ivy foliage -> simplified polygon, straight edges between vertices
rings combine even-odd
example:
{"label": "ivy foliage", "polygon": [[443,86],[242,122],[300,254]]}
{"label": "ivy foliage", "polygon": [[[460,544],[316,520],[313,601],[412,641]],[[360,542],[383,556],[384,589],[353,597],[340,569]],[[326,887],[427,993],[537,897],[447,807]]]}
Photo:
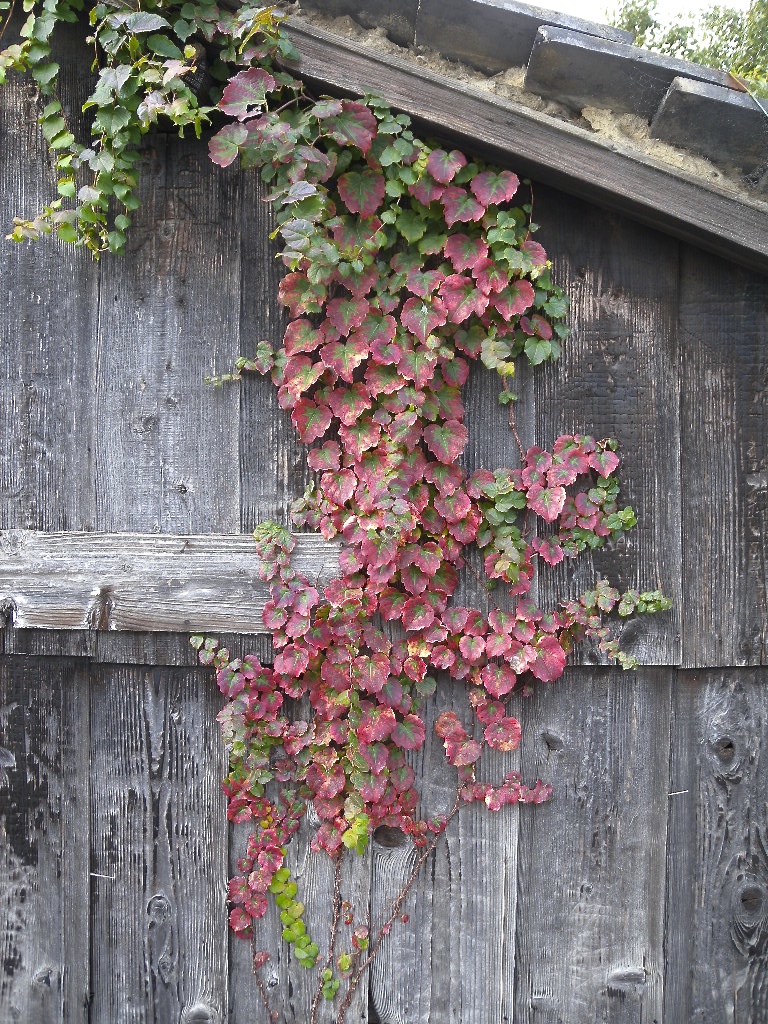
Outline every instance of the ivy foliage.
{"label": "ivy foliage", "polygon": [[[615,540],[636,524],[633,510],[619,502],[617,442],[579,434],[558,437],[550,450],[521,446],[519,466],[468,473],[460,462],[469,440],[461,391],[474,359],[499,376],[500,401],[513,409],[515,368],[520,358],[535,366],[557,358],[566,334],[566,296],[552,280],[547,254],[533,236],[531,193],[514,174],[417,137],[409,120],[375,96],[356,99],[311,96],[288,68],[294,55],[271,10],[244,5],[233,15],[207,0],[193,4],[97,5],[89,12],[100,73],[87,107],[95,110],[91,146],[82,147],[65,125],[54,87],[59,68],[49,59],[52,26],[79,13],[73,0],[27,1],[23,41],[3,51],[0,67],[29,68],[49,100],[41,124],[61,171],[60,198],[32,222],[18,221],[11,237],[32,239],[47,231],[98,253],[122,250],[136,198],[137,142],[161,115],[181,129],[216,123],[208,144],[213,163],[258,168],[268,187],[286,272],[278,294],[290,317],[281,342],[262,341],[229,379],[248,371],[269,375],[306,451],[314,481],[292,508],[292,526],[343,541],[339,577],[323,588],[296,571],[291,560],[295,536],[281,524],[264,523],[255,535],[270,596],[263,615],[276,652],[271,666],[251,656],[235,660],[212,639],[193,637],[203,664],[213,665],[227,703],[219,717],[230,760],[225,786],[230,820],[248,823],[253,831],[229,888],[231,927],[248,938],[273,897],[298,964],[320,967],[318,997],[335,998],[342,978],[348,981],[337,1019],[342,1021],[358,979],[402,907],[402,892],[388,921],[373,936],[336,895],[330,946],[325,963],[303,920],[304,908],[286,863],[286,847],[312,803],[320,822],[312,846],[338,859],[344,849],[362,853],[379,825],[400,829],[427,852],[454,812],[431,821],[421,817],[410,755],[426,742],[424,709],[441,673],[467,687],[473,722],[446,711],[435,722],[449,764],[457,770],[458,805],[478,801],[494,812],[509,804],[546,802],[552,788],[510,770],[499,783],[482,779],[483,751],[514,752],[521,742],[522,726],[505,705],[511,691],[558,680],[574,644],[587,637],[627,668],[635,661],[619,649],[612,619],[670,607],[659,591],[619,593],[606,579],[552,608],[539,607],[537,574]],[[456,604],[458,582],[473,549],[480,552],[491,600],[491,611]],[[218,90],[202,105],[187,83],[203,54]],[[335,951],[337,932],[345,929],[349,948]],[[76,176],[86,169],[91,181],[77,188]]]}

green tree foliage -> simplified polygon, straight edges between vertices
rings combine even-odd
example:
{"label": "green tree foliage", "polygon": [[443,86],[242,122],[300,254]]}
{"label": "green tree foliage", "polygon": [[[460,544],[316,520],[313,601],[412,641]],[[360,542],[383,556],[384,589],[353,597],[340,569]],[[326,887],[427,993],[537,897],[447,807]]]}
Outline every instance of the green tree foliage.
{"label": "green tree foliage", "polygon": [[728,6],[715,5],[698,15],[693,14],[670,25],[659,16],[657,0],[622,0],[610,18],[613,25],[632,31],[637,45],[707,66],[724,70],[755,83],[764,95],[768,94],[768,4],[763,0],[753,0],[747,13]]}

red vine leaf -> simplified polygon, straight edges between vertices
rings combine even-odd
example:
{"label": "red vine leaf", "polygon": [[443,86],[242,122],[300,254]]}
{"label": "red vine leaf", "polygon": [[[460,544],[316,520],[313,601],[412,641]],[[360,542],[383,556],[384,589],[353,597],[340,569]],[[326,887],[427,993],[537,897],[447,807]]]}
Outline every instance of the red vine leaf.
{"label": "red vine leaf", "polygon": [[520,724],[514,717],[505,717],[500,720],[495,721],[488,725],[484,731],[484,737],[490,746],[500,751],[505,752],[516,750],[519,746],[522,732]]}
{"label": "red vine leaf", "polygon": [[423,721],[415,715],[409,714],[394,727],[391,736],[392,741],[403,750],[416,750],[422,746],[425,738],[425,727]]}
{"label": "red vine leaf", "polygon": [[[323,130],[340,145],[357,147],[364,155],[368,152],[377,133],[377,121],[371,110],[360,102],[346,100],[341,100],[341,110],[323,118]],[[320,106],[316,104],[315,110]]]}
{"label": "red vine leaf", "polygon": [[468,433],[464,424],[457,420],[453,419],[446,421],[443,425],[431,424],[424,429],[424,438],[428,448],[437,459],[446,464],[455,462],[465,449],[468,439]]}
{"label": "red vine leaf", "polygon": [[517,176],[508,170],[497,171],[485,171],[478,174],[473,178],[470,184],[470,189],[477,199],[486,206],[497,205],[511,200],[516,193],[519,185],[519,180]]}
{"label": "red vine leaf", "polygon": [[266,101],[266,93],[273,91],[276,87],[275,79],[262,68],[252,68],[239,73],[227,83],[223,91],[218,106],[224,113],[243,121],[260,113]]}
{"label": "red vine leaf", "polygon": [[447,152],[441,149],[435,149],[429,156],[427,162],[427,170],[434,180],[442,184],[448,184],[460,169],[466,165],[466,157],[458,150]]}
{"label": "red vine leaf", "polygon": [[247,130],[242,124],[227,124],[215,135],[209,140],[209,154],[211,161],[223,168],[232,164],[240,152],[240,148],[247,138],[248,134]]}
{"label": "red vine leaf", "polygon": [[446,308],[440,300],[434,299],[428,302],[415,297],[407,300],[403,307],[400,320],[403,326],[413,334],[423,343],[434,329],[445,324],[447,319]]}
{"label": "red vine leaf", "polygon": [[332,418],[332,413],[328,406],[316,403],[308,399],[302,399],[296,403],[291,415],[292,421],[297,430],[302,441],[307,444],[322,437],[330,425]]}
{"label": "red vine leaf", "polygon": [[481,238],[473,238],[461,233],[456,233],[449,236],[444,247],[444,253],[450,260],[456,272],[468,269],[474,270],[486,259],[489,250],[487,242]]}
{"label": "red vine leaf", "polygon": [[481,220],[485,212],[485,207],[469,194],[465,189],[454,186],[448,186],[443,192],[440,198],[444,211],[446,223],[451,226],[459,222],[469,222]]}
{"label": "red vine leaf", "polygon": [[359,214],[364,217],[372,216],[380,206],[384,198],[386,182],[383,175],[369,169],[358,171],[351,171],[338,177],[337,185],[340,197],[350,212]]}

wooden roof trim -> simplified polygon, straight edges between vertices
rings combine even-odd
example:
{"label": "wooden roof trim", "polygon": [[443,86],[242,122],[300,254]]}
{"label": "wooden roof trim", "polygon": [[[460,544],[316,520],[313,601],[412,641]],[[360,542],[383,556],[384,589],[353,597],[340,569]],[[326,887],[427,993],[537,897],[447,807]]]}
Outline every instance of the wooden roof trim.
{"label": "wooden roof trim", "polygon": [[381,53],[299,21],[289,18],[284,26],[302,58],[297,72],[306,80],[331,91],[359,95],[369,91],[381,94],[397,109],[407,113],[432,130],[515,166],[520,173],[611,210],[756,270],[768,273],[768,203],[753,202],[678,171],[633,150],[608,142],[574,126],[460,82],[436,74],[398,57]]}

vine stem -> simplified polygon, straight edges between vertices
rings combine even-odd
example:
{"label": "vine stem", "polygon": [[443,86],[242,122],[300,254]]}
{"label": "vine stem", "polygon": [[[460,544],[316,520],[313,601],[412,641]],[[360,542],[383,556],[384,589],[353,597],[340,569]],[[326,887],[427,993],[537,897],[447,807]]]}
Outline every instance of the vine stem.
{"label": "vine stem", "polygon": [[[332,968],[333,957],[340,916],[341,892],[341,874],[343,851],[335,860],[333,904],[333,916],[329,939],[328,951],[323,969]],[[323,987],[322,969],[321,969],[312,1005],[309,1024],[317,1024],[317,1014]]]}
{"label": "vine stem", "polygon": [[252,958],[252,970],[260,995],[269,1022],[278,1022],[278,1017],[277,1013],[272,1011],[267,992],[260,974],[260,969],[256,961],[256,952],[254,946],[254,939],[252,935],[251,942]]}
{"label": "vine stem", "polygon": [[521,460],[521,463],[525,464],[525,451],[517,429],[514,413],[514,406],[511,402],[509,405],[509,424],[514,438],[518,447]]}
{"label": "vine stem", "polygon": [[16,0],[12,0],[11,4],[6,16],[0,29],[0,40],[2,40],[9,23],[14,13]]}
{"label": "vine stem", "polygon": [[370,965],[379,951],[402,907],[423,865],[431,855],[453,819],[459,811],[461,804],[460,792],[458,790],[454,803],[446,818],[444,828],[427,845],[418,858],[406,882],[394,902],[389,916],[378,930],[377,937],[370,947],[368,955],[360,964],[350,980],[349,985],[336,1017],[335,1024],[343,1024],[352,999],[364,973]]}

